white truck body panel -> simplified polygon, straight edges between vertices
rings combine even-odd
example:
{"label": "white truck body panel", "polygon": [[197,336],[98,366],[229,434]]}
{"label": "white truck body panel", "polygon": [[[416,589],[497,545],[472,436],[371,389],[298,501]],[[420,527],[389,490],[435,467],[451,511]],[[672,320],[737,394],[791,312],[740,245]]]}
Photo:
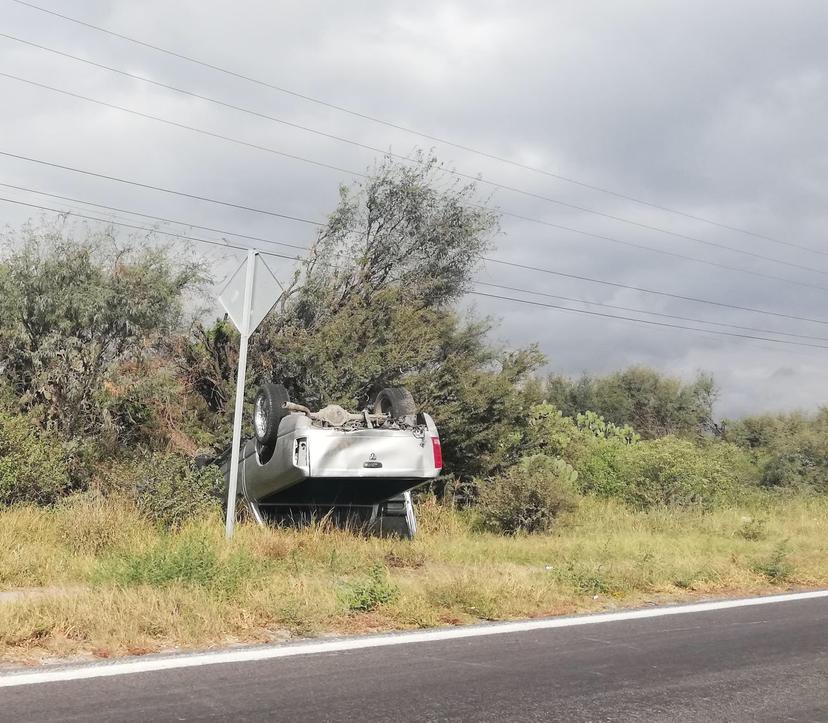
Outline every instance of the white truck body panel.
{"label": "white truck body panel", "polygon": [[[246,441],[241,456],[240,491],[249,503],[281,505],[373,505],[386,501],[438,476],[441,470],[439,465],[439,436],[431,416],[422,414],[423,424],[412,426],[339,428],[321,425],[302,413],[293,413],[283,419],[279,425],[277,441],[271,449],[264,449],[253,439]],[[223,471],[228,474],[230,465],[226,462]]]}

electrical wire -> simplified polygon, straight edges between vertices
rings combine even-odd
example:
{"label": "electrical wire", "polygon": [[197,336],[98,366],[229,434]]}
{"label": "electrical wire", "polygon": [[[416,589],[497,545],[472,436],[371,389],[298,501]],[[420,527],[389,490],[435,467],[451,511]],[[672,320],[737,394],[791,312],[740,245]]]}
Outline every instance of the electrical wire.
{"label": "electrical wire", "polygon": [[[608,314],[515,298],[475,291],[469,291],[465,294],[510,301],[594,316],[616,319],[658,326],[747,339],[815,348],[828,349],[828,346],[818,345],[729,332],[725,332],[647,320],[631,317]],[[239,250],[247,250],[247,247],[167,231],[160,229],[106,219],[72,211],[70,215],[115,226],[159,234],[183,240]],[[0,201],[51,212],[63,215],[68,213],[61,209],[0,197]],[[301,261],[301,257],[289,256],[260,249],[253,249],[269,257]],[[717,323],[685,317],[674,317],[696,323],[713,324]],[[511,287],[513,290],[525,293],[544,293]],[[578,299],[569,299],[565,297],[558,298],[589,304],[596,303]],[[788,336],[800,337],[800,335],[777,332],[764,332]],[[475,282],[482,285],[497,286],[483,282]],[[825,340],[820,337],[803,337],[807,338]],[[602,306],[610,306],[605,304],[598,304]]]}
{"label": "electrical wire", "polygon": [[[369,174],[345,168],[278,150],[271,147],[253,143],[129,108],[44,84],[11,74],[0,72],[0,76],[74,98],[86,101],[186,130],[246,147],[331,170],[369,179]],[[604,235],[584,231],[542,220],[503,211],[503,215],[524,220],[645,251],[665,255],[730,271],[781,282],[797,286],[828,292],[828,287],[802,281],[728,265],[709,260],[677,253],[667,250],[627,241]],[[828,275],[828,271],[820,270],[781,261],[776,262],[791,265],[819,274]],[[762,257],[772,261],[770,257]]]}
{"label": "electrical wire", "polygon": [[308,252],[309,247],[297,244],[271,240],[266,238],[239,233],[179,220],[161,217],[137,211],[129,210],[57,194],[47,192],[22,186],[0,182],[0,186],[66,201],[145,218],[165,223],[170,223],[227,235],[239,238],[292,248]]}
{"label": "electrical wire", "polygon": [[753,332],[828,342],[828,337],[814,336],[741,325],[683,316],[612,304],[571,297],[563,296],[540,291],[487,282],[477,279],[473,282],[480,286],[540,296],[565,301],[642,314],[664,318],[705,324]]}
{"label": "electrical wire", "polygon": [[325,225],[323,221],[316,221],[286,214],[280,212],[253,207],[181,191],[104,174],[34,158],[0,150],[0,155],[20,160],[106,180],[173,195],[206,202],[245,211],[317,226]]}
{"label": "electrical wire", "polygon": [[[109,219],[93,216],[75,211],[68,212],[64,210],[4,197],[0,197],[0,202],[4,202],[64,215],[70,213],[80,218],[121,227],[169,236],[175,238],[236,250],[247,251],[249,247],[231,244],[224,241],[218,241],[176,233],[155,228],[126,223],[121,221],[113,221]],[[301,260],[301,257],[285,255],[258,248],[254,248],[261,254],[276,258],[295,260]]]}
{"label": "electrical wire", "polygon": [[[132,79],[279,124],[396,159],[411,164],[422,162],[394,152],[297,123],[162,82],[131,72],[72,54],[12,35],[0,32],[0,37]],[[440,172],[554,204],[567,208],[689,241],[810,272],[819,271],[810,266],[795,263],[744,249],[682,233],[571,203],[506,184],[488,179],[483,176],[460,172],[449,168],[439,168]],[[828,256],[828,252],[803,246],[802,249],[821,255]],[[50,88],[56,92],[65,92],[58,89]],[[506,214],[522,218],[515,214]],[[99,101],[84,98],[93,102]]]}
{"label": "electrical wire", "polygon": [[[823,349],[828,349],[828,346],[782,340],[765,337],[704,329],[679,325],[595,312],[539,302],[474,291],[469,291],[465,294],[509,301],[565,311],[665,327],[761,341]],[[159,229],[105,219],[76,212],[71,213],[78,217],[111,225],[159,234],[179,239],[240,250],[246,250],[248,248],[222,242],[166,231]],[[56,208],[0,197],[0,201],[56,213],[63,215],[68,212]],[[254,250],[271,257],[301,261],[301,257],[294,257],[259,249]],[[697,323],[705,323],[699,319]]]}
{"label": "electrical wire", "polygon": [[828,325],[828,320],[793,315],[752,307],[748,307],[696,297],[688,296],[666,291],[649,289],[642,287],[564,272],[556,271],[549,269],[505,260],[483,255],[482,260],[492,263],[581,281],[619,288],[692,302],[754,313],[824,325]]}
{"label": "electrical wire", "polygon": [[214,71],[312,103],[432,141],[551,178],[648,207],[735,232],[783,245],[817,253],[825,253],[810,247],[779,239],[747,229],[735,226],[659,204],[628,194],[593,184],[565,175],[556,173],[495,154],[361,112],[306,94],[302,93],[190,56],[60,13],[24,0],[10,0],[17,4],[152,50]]}
{"label": "electrical wire", "polygon": [[[655,290],[611,281],[573,274],[486,256],[481,259],[491,263],[577,280],[631,290],[641,293],[663,296],[693,302],[794,320],[828,325],[827,320],[781,313],[768,310],[742,306],[696,297],[692,297],[661,290]],[[241,205],[217,199],[121,178],[0,150],[0,155],[49,167],[151,190],[219,205],[286,219],[285,215],[274,211]],[[324,225],[319,221],[312,221],[295,217],[288,218],[317,226]]]}
{"label": "electrical wire", "polygon": [[799,342],[790,341],[758,336],[684,326],[665,322],[661,322],[580,309],[517,298],[474,291],[466,292],[471,295],[513,302],[591,316],[621,320],[656,326],[738,338],[770,342],[780,344],[822,349],[828,350],[828,346]]}

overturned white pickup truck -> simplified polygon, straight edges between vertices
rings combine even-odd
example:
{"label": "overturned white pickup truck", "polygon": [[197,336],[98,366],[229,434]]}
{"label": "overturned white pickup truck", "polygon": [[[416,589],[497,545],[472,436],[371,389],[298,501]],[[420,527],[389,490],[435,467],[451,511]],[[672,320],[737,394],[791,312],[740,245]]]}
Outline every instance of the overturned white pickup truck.
{"label": "overturned white pickup truck", "polygon": [[[437,477],[443,465],[439,435],[431,416],[417,411],[411,394],[403,388],[387,388],[379,393],[370,409],[354,414],[336,405],[329,405],[316,412],[290,401],[286,388],[279,384],[265,384],[255,399],[253,426],[255,436],[245,442],[241,453],[239,475],[239,492],[243,503],[258,522],[299,520],[326,515],[385,533],[390,532],[412,538],[417,528],[409,491]],[[222,470],[229,481],[230,455],[222,462]]]}

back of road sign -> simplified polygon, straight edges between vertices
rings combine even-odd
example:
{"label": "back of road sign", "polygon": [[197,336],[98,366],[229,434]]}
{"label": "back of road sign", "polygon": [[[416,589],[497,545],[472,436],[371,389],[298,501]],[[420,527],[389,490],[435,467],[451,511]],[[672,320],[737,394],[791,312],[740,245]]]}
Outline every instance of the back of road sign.
{"label": "back of road sign", "polygon": [[246,272],[248,263],[245,259],[227,281],[219,294],[219,300],[240,333],[248,335],[255,330],[273,306],[279,295],[280,284],[259,253],[254,255],[254,268],[253,285],[248,329],[243,329]]}

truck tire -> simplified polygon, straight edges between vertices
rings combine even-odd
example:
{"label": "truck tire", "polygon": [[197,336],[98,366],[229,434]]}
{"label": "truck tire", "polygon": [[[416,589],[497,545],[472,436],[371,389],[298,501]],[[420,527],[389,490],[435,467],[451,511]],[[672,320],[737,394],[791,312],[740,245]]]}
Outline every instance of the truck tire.
{"label": "truck tire", "polygon": [[382,389],[375,399],[373,406],[373,413],[378,414],[390,414],[391,419],[399,419],[410,416],[416,415],[416,405],[412,396],[408,390],[402,387],[395,387]]}
{"label": "truck tire", "polygon": [[291,400],[286,389],[282,384],[267,383],[262,386],[256,396],[254,405],[253,426],[256,439],[261,445],[268,446],[272,445],[276,442],[280,421],[290,413],[283,405]]}

